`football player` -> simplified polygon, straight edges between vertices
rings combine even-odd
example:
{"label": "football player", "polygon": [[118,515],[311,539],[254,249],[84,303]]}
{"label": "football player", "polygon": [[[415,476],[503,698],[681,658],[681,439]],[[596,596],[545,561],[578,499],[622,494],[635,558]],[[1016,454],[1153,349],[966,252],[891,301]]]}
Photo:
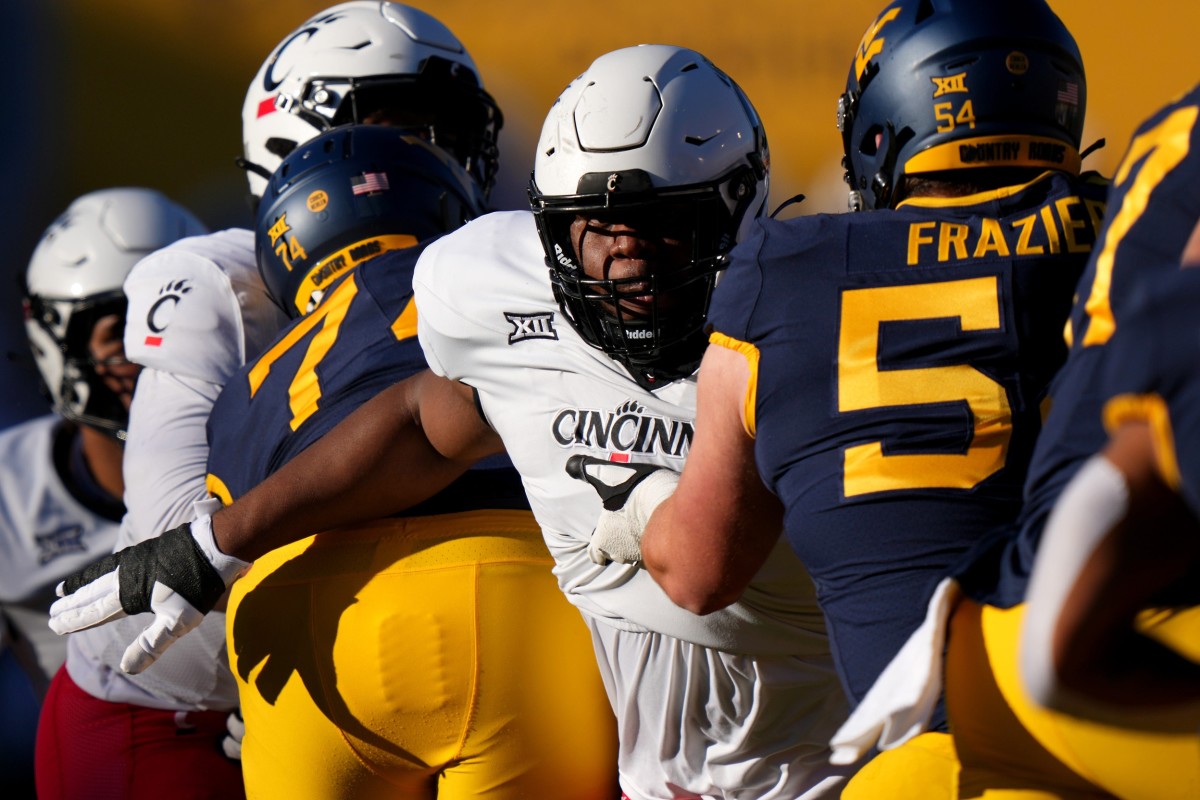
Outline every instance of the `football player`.
{"label": "football player", "polygon": [[[784,518],[787,538],[815,580],[839,671],[852,702],[858,704],[922,620],[939,581],[976,543],[1015,521],[1048,383],[1066,355],[1060,332],[1101,221],[1105,184],[1079,173],[1086,86],[1080,53],[1071,34],[1042,0],[1006,4],[892,3],[870,24],[852,61],[839,113],[852,208],[868,212],[761,222],[734,252],[710,311],[714,334],[701,371],[694,452],[673,495],[654,508],[663,494],[644,481],[601,528],[637,547],[636,535],[650,517],[641,546],[645,567],[677,602],[698,613],[711,613],[738,598],[777,540],[770,522]],[[918,792],[956,767],[951,753],[932,760],[933,778],[910,774],[908,783]],[[935,707],[930,725],[945,731],[944,711]],[[846,762],[868,753],[873,737]],[[937,707],[937,688],[922,698]],[[944,734],[933,743],[950,750]]]}
{"label": "football player", "polygon": [[[615,796],[616,734],[585,630],[555,585],[552,564],[512,465],[499,459],[467,474],[409,514],[307,538],[262,556],[234,587],[230,607],[230,640],[248,734],[242,745],[248,794],[314,798],[403,796],[412,798],[555,797],[607,800]],[[407,133],[379,126],[338,127],[297,148],[269,181],[259,213],[257,254],[267,287],[295,321],[227,386],[210,417],[209,489],[230,503],[293,458],[376,393],[424,368],[412,302],[412,266],[423,243],[483,213],[482,192],[451,158]]]}
{"label": "football player", "polygon": [[[117,545],[121,548],[193,517],[193,503],[206,497],[204,478],[208,449],[204,424],[222,386],[248,359],[256,356],[288,319],[270,299],[257,270],[252,230],[232,229],[179,243],[142,262],[125,283],[130,309],[124,338],[131,358],[144,366],[134,404],[135,431],[127,453],[129,520]],[[340,122],[407,114],[417,117],[410,130],[425,140],[454,143],[454,157],[482,181],[490,181],[496,167],[495,136],[501,118],[464,47],[444,25],[424,12],[400,4],[363,0],[332,6],[291,31],[267,58],[247,91],[243,113],[244,160],[253,198],[262,193],[265,179],[292,148]],[[150,732],[176,742],[175,713],[234,706],[237,686],[227,665],[224,616],[218,613],[180,647],[169,665],[148,673],[138,670],[140,648],[126,649],[145,625],[134,620],[71,637],[68,668],[61,678],[78,684],[70,711],[59,716],[51,753],[74,753],[67,765],[50,763],[67,796],[83,796],[100,776],[131,767],[135,756],[117,740],[102,748],[92,725],[157,711],[165,722]],[[157,796],[161,782],[134,786]],[[225,740],[226,753],[237,755],[236,736]],[[190,767],[176,762],[175,775],[191,775]]]}
{"label": "football player", "polygon": [[[7,429],[0,438],[3,470],[0,480],[0,626],[7,629],[40,699],[50,690],[45,709],[55,707],[55,690],[50,681],[67,657],[67,640],[46,634],[46,620],[54,586],[64,576],[111,552],[124,511],[122,461],[137,368],[126,360],[121,341],[127,306],[120,289],[129,270],[144,255],[181,237],[205,232],[201,223],[192,214],[156,191],[142,188],[118,188],[92,192],[77,199],[45,230],[32,254],[25,277],[26,326],[37,369],[56,413]],[[35,731],[29,730],[30,756]]]}
{"label": "football player", "polygon": [[1078,177],[1085,88],[1082,64],[1072,36],[1043,2],[1034,0],[1013,14],[1008,7],[890,4],[871,25],[854,59],[839,111],[853,205],[876,212],[763,222],[734,256],[713,305],[714,343],[701,370],[701,419],[694,444],[698,455],[646,530],[642,546],[646,567],[684,607],[705,613],[737,597],[775,541],[756,520],[785,514],[787,537],[815,578],[848,692],[857,702],[920,619],[936,580],[980,537],[1013,521],[1047,383],[1065,355],[1059,333],[1099,222],[1104,186]]}
{"label": "football player", "polygon": [[[1049,411],[1030,465],[1023,509],[1017,527],[983,543],[954,570],[955,581],[945,583],[948,597],[963,595],[957,603],[945,602],[929,616],[924,641],[914,636],[909,656],[929,666],[919,672],[901,657],[873,692],[882,701],[860,721],[852,718],[842,736],[848,747],[865,747],[882,733],[881,741],[893,747],[921,728],[928,706],[918,698],[936,693],[943,661],[929,646],[938,648],[950,617],[945,668],[946,701],[961,771],[956,784],[964,793],[1002,786],[1088,797],[1101,793],[1135,797],[1186,798],[1200,793],[1200,771],[1185,766],[1195,757],[1196,743],[1190,733],[1148,728],[1132,735],[1127,727],[1090,722],[1042,708],[1022,687],[1018,651],[1030,573],[1048,515],[1068,481],[1105,445],[1103,372],[1109,346],[1140,295],[1176,273],[1200,211],[1197,187],[1200,91],[1195,89],[1156,112],[1138,128],[1116,173],[1108,200],[1108,214],[1081,281],[1066,331],[1071,344],[1067,360],[1051,386]],[[857,777],[865,797],[903,780],[905,761],[929,755],[932,733],[877,759]],[[1175,625],[1176,617],[1145,619],[1160,637]],[[1047,628],[1036,624],[1032,639],[1044,642]],[[1052,583],[1065,589],[1067,565]],[[923,687],[912,679],[920,673],[930,679]],[[1042,650],[1026,648],[1036,658]]]}
{"label": "football player", "polygon": [[[1055,710],[1121,730],[1132,746],[1096,748],[1098,737],[1082,742],[1071,730],[1066,737],[1083,767],[1121,797],[1193,797],[1200,786],[1200,762],[1195,735],[1200,723],[1200,650],[1197,646],[1197,575],[1200,535],[1195,504],[1197,393],[1200,389],[1196,309],[1200,299],[1200,269],[1172,270],[1153,284],[1127,312],[1104,356],[1098,392],[1105,398],[1102,417],[1111,437],[1105,449],[1082,466],[1060,497],[1046,525],[1027,594],[1020,663],[1026,687],[1036,701]],[[1116,771],[1102,762],[1120,752],[1125,783],[1108,779]],[[1173,735],[1174,746],[1148,747],[1155,735]],[[1200,263],[1199,236],[1191,254],[1192,267]]]}
{"label": "football player", "polygon": [[[694,436],[694,372],[706,345],[704,327],[709,296],[726,253],[760,217],[766,201],[769,162],[765,136],[754,107],[734,82],[697,52],[650,44],[604,54],[568,86],[548,114],[539,140],[530,192],[533,211],[489,214],[434,242],[420,254],[413,278],[422,350],[431,368],[379,394],[283,468],[231,506],[120,555],[106,567],[68,581],[53,624],[62,631],[123,614],[116,563],[186,562],[205,576],[203,585],[185,586],[154,567],[127,595],[149,598],[157,582],[166,639],[187,627],[168,621],[169,608],[207,610],[246,562],[305,533],[384,515],[424,499],[475,460],[506,448],[520,475],[555,565],[559,586],[584,616],[618,725],[621,789],[632,800],[686,796],[783,798],[835,796],[847,770],[829,767],[826,741],[845,712],[811,584],[785,543],[773,552],[740,603],[704,618],[677,607],[638,565],[610,561],[588,548],[602,502],[594,490],[565,471],[571,456],[600,459],[620,473],[628,462],[679,468]],[[613,476],[584,462],[602,482]]]}

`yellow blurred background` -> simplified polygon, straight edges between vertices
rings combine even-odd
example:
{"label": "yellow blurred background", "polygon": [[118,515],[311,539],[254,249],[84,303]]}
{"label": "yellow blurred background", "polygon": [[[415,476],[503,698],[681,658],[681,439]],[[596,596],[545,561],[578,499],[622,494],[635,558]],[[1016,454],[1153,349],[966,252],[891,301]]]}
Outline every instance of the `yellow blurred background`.
{"label": "yellow blurred background", "polygon": [[[245,90],[262,61],[286,34],[332,0],[52,0],[29,2],[10,3],[0,34],[0,61],[9,80],[0,99],[6,114],[0,149],[6,192],[0,192],[0,229],[12,255],[7,268],[19,274],[40,232],[74,197],[86,191],[117,185],[145,185],[162,189],[216,227],[250,223],[244,176],[231,162],[241,152],[240,111]],[[799,192],[809,200],[788,215],[845,209],[835,108],[852,51],[884,0],[575,0],[505,0],[411,0],[447,24],[467,44],[507,119],[501,136],[502,172],[494,200],[499,207],[521,207],[541,119],[561,89],[599,54],[622,46],[647,42],[687,45],[704,53],[744,87],[759,110],[768,131],[773,157],[772,206]],[[1084,145],[1105,136],[1109,145],[1084,164],[1110,175],[1135,125],[1152,111],[1200,79],[1194,48],[1200,21],[1199,0],[1146,0],[1140,3],[1049,0],[1079,41],[1088,76],[1088,114]],[[0,325],[13,313],[14,294],[0,298]]]}
{"label": "yellow blurred background", "polygon": [[[466,43],[508,119],[501,138],[504,179],[500,202],[520,205],[532,158],[533,140],[546,110],[566,83],[603,52],[632,43],[657,42],[690,46],[707,55],[745,88],[763,116],[773,151],[773,202],[803,191],[809,198],[802,212],[844,210],[839,138],[834,126],[836,98],[842,90],[851,52],[882,0],[733,0],[665,0],[541,1],[415,0],[411,3],[441,19]],[[68,163],[61,202],[84,190],[121,182],[161,186],[208,217],[219,216],[208,208],[232,184],[240,195],[241,177],[230,163],[240,150],[240,104],[247,84],[273,46],[307,16],[331,4],[328,0],[67,0],[49,4],[63,38],[56,43],[65,62],[56,97],[73,118],[62,155]],[[1150,0],[1140,3],[1100,3],[1093,0],[1050,0],[1079,41],[1089,80],[1089,105],[1085,145],[1103,135],[1109,144],[1086,164],[1110,174],[1134,126],[1152,110],[1200,79],[1194,48],[1200,17],[1198,0]]]}

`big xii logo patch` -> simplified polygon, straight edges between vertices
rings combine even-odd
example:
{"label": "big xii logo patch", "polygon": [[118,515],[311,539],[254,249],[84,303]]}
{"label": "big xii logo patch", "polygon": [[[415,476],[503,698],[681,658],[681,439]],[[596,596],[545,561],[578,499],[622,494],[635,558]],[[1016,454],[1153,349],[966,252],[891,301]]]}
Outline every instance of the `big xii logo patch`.
{"label": "big xii logo patch", "polygon": [[510,345],[530,339],[546,339],[557,340],[558,336],[554,326],[554,313],[550,312],[530,314],[504,312],[504,316],[513,327],[513,331],[509,334],[508,341]]}

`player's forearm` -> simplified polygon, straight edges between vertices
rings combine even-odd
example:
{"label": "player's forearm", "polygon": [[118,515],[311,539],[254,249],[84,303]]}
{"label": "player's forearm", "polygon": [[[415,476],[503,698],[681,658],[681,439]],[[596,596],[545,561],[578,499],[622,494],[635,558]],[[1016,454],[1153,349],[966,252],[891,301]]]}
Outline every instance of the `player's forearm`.
{"label": "player's forearm", "polygon": [[397,513],[435,494],[464,472],[471,462],[446,458],[435,450],[412,417],[406,395],[412,388],[406,380],[375,397],[254,489],[213,516],[216,545],[225,553],[250,561],[271,550],[311,534]]}
{"label": "player's forearm", "polygon": [[679,513],[680,504],[675,495],[661,504],[652,516],[643,534],[642,547],[643,565],[675,604],[696,614],[708,614],[728,606],[740,596],[741,588],[730,586],[720,566],[712,562],[690,545],[684,531],[699,538],[705,536],[703,529],[687,528]]}
{"label": "player's forearm", "polygon": [[1036,701],[1055,710],[1128,725],[1135,711],[1161,723],[1181,710],[1188,725],[1197,723],[1196,711],[1188,711],[1200,698],[1200,667],[1138,631],[1137,618],[1141,610],[1153,607],[1161,591],[1181,580],[1196,557],[1197,534],[1194,522],[1178,497],[1155,477],[1148,431],[1128,428],[1102,456],[1096,456],[1081,469],[1062,494],[1045,529],[1028,592],[1021,658],[1026,687]]}
{"label": "player's forearm", "polygon": [[[1114,721],[1128,721],[1128,711],[1186,713],[1189,727],[1193,730],[1200,715],[1200,666],[1160,643],[1131,629],[1121,636],[1111,636],[1080,650],[1077,657],[1060,663],[1061,678],[1065,686],[1073,692],[1096,703],[1090,710],[1105,706],[1112,707]],[[1085,657],[1089,660],[1086,665],[1076,663]]]}
{"label": "player's forearm", "polygon": [[[698,484],[684,485],[656,509],[645,530],[642,543],[643,565],[676,604],[696,614],[708,614],[726,607],[738,600],[768,557],[778,539],[782,526],[782,507],[766,490],[746,492],[727,476],[721,491],[726,502],[705,502],[712,494],[696,491]],[[761,487],[755,474],[745,485],[754,488]]]}

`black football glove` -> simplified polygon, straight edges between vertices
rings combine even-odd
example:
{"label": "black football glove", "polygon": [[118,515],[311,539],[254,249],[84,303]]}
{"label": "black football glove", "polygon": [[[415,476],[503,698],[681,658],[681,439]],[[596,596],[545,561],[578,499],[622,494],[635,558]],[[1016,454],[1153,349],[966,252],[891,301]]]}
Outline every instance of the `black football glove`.
{"label": "black football glove", "polygon": [[59,583],[56,591],[60,598],[51,607],[49,625],[56,633],[63,634],[90,628],[133,614],[152,612],[156,618],[125,651],[119,667],[131,675],[141,672],[160,656],[171,643],[198,625],[205,614],[215,606],[229,584],[248,568],[248,563],[220,552],[212,538],[211,518],[206,514],[196,520],[110,555]]}

